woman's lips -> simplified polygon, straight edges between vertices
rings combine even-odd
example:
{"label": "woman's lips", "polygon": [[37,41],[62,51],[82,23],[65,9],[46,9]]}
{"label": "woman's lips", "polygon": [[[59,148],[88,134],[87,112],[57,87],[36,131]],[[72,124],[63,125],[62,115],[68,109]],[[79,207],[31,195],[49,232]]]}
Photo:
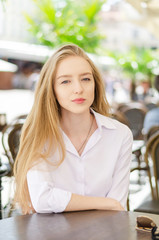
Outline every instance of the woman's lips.
{"label": "woman's lips", "polygon": [[82,98],[78,98],[71,101],[78,104],[84,103],[83,102],[86,100]]}

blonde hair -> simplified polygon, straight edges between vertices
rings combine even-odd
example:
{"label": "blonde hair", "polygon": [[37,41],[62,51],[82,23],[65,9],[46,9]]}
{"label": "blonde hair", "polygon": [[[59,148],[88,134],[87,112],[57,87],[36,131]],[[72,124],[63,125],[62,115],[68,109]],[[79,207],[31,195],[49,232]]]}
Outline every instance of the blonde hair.
{"label": "blonde hair", "polygon": [[[14,173],[16,186],[15,195],[15,202],[19,203],[24,214],[28,213],[33,210],[28,189],[27,182],[27,173],[30,168],[36,163],[38,159],[42,159],[48,162],[50,161],[46,160],[53,151],[51,146],[54,146],[54,151],[58,150],[61,155],[58,164],[59,166],[65,158],[65,147],[59,126],[60,122],[61,113],[60,112],[60,106],[57,101],[55,95],[54,91],[53,84],[55,78],[57,66],[59,62],[66,58],[70,56],[79,56],[85,59],[90,64],[95,83],[95,97],[91,108],[97,112],[106,116],[110,115],[109,114],[109,106],[105,96],[105,90],[103,82],[99,72],[93,63],[83,50],[77,46],[73,44],[67,44],[58,49],[48,60],[44,65],[42,69],[40,74],[40,78],[37,85],[35,93],[35,98],[34,103],[32,109],[27,118],[22,129],[22,134],[21,134],[19,150],[14,166]],[[44,147],[47,141],[48,146],[45,152]]]}

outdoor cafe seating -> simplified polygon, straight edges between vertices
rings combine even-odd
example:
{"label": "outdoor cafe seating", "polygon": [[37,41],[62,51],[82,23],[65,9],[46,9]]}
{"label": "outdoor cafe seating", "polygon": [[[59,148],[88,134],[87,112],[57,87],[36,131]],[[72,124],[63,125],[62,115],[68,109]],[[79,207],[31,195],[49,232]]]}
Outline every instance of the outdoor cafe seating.
{"label": "outdoor cafe seating", "polygon": [[147,141],[146,144],[146,151],[144,155],[145,162],[147,166],[147,170],[151,189],[152,200],[147,200],[142,203],[135,211],[140,212],[147,212],[152,213],[159,214],[159,194],[158,190],[159,172],[159,128],[158,131],[151,135]]}
{"label": "outdoor cafe seating", "polygon": [[[12,177],[13,175],[13,168],[15,159],[18,152],[19,146],[20,136],[22,127],[24,122],[27,115],[21,115],[16,118],[10,123],[5,125],[2,130],[2,135],[1,139],[3,150],[4,150],[3,155],[8,159],[8,163],[7,164],[3,164],[3,168],[1,165],[0,172],[0,180],[5,176]],[[2,209],[1,197],[0,200],[0,209]],[[2,218],[2,213],[0,210],[1,216],[0,214],[0,218]],[[2,183],[1,185],[0,183],[1,191],[2,189]],[[11,214],[11,213],[12,212],[8,213]],[[1,183],[1,180],[0,182]]]}

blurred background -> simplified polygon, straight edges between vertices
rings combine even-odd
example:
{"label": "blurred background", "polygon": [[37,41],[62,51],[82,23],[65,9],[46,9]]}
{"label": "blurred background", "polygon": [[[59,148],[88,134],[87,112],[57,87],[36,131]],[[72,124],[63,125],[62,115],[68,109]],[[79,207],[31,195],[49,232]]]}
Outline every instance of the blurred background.
{"label": "blurred background", "polygon": [[[146,126],[145,119],[146,114],[153,109],[159,109],[159,8],[159,0],[153,0],[44,0],[0,0],[0,123],[2,142],[0,146],[1,158],[1,165],[6,162],[12,168],[15,158],[10,147],[6,150],[5,142],[3,138],[5,134],[7,135],[7,143],[10,133],[6,133],[9,126],[19,123],[19,118],[22,123],[32,106],[36,84],[39,78],[39,73],[43,65],[50,55],[61,45],[67,43],[75,43],[84,49],[100,70],[104,81],[106,96],[112,108],[112,117],[127,125],[132,130],[134,138],[133,152],[132,167],[129,202],[129,209],[134,210],[145,198],[153,198],[150,179],[153,179],[149,175],[150,166],[153,167],[153,158],[149,161],[152,163],[145,162],[145,155],[147,150],[148,133],[149,127],[159,126],[159,114],[154,124],[150,118],[146,120],[148,123],[152,122],[151,126]],[[7,209],[10,202],[11,192],[11,186],[4,176],[8,176],[8,172],[2,171],[2,194],[2,210]]]}
{"label": "blurred background", "polygon": [[[0,66],[0,89],[11,89],[15,88],[26,89],[33,89],[38,78],[38,74],[43,64],[56,48],[62,44],[71,42],[79,45],[85,50],[99,67],[102,72],[108,99],[110,103],[123,102],[133,100],[149,101],[149,97],[155,97],[154,80],[154,76],[159,74],[159,34],[157,30],[159,26],[159,19],[158,15],[159,9],[159,4],[157,0],[81,0],[80,2],[73,0],[16,0],[12,1],[8,0],[1,0],[0,3]],[[156,97],[152,101],[157,102]]]}

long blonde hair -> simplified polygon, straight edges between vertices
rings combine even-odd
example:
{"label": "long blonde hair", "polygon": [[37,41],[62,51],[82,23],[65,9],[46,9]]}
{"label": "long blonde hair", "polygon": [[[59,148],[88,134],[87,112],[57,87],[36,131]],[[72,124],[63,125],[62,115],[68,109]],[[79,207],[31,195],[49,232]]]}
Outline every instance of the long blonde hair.
{"label": "long blonde hair", "polygon": [[[94,101],[91,107],[93,109],[97,112],[106,116],[110,115],[109,114],[109,105],[106,99],[105,94],[105,90],[103,82],[99,72],[93,63],[83,50],[77,46],[73,44],[67,44],[58,49],[48,60],[44,65],[42,69],[40,74],[40,78],[37,84],[34,103],[32,109],[27,118],[22,129],[22,134],[21,134],[19,150],[14,166],[14,173],[16,186],[15,195],[15,201],[19,203],[24,214],[29,213],[33,209],[30,198],[27,183],[27,178],[26,178],[28,170],[36,163],[38,159],[43,159],[46,161],[51,152],[53,152],[52,147],[54,145],[54,151],[58,150],[61,155],[58,164],[59,166],[65,158],[65,147],[59,126],[61,114],[60,110],[60,106],[57,101],[55,95],[54,91],[53,84],[55,78],[57,66],[59,62],[67,57],[72,56],[79,56],[87,60],[90,65],[92,69],[93,76],[95,81],[95,96]],[[46,141],[48,144],[47,151],[43,151]]]}

